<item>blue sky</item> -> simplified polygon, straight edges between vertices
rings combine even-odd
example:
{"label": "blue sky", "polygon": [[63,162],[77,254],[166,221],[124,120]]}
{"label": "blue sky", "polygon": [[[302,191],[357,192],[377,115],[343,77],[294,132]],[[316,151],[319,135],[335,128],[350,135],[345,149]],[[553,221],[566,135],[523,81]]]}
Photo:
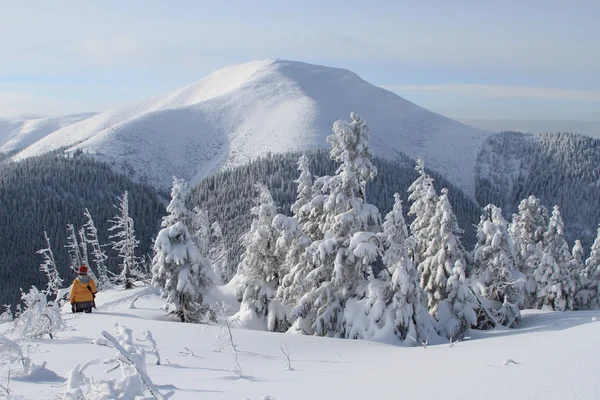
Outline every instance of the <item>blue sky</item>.
{"label": "blue sky", "polygon": [[292,59],[350,69],[371,83],[385,87],[422,106],[455,118],[500,118],[600,120],[600,1],[592,0],[515,0],[331,1],[124,1],[83,2],[79,1],[23,2],[0,0],[0,116],[19,114],[53,115],[90,110],[97,111],[164,92],[190,83],[223,66],[264,58]]}

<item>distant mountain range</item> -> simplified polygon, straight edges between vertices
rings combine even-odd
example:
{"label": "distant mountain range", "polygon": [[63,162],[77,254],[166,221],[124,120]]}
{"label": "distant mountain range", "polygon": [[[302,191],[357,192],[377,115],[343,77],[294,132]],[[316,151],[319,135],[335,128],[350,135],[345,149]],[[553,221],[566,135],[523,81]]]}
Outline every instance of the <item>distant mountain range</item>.
{"label": "distant mountain range", "polygon": [[50,134],[60,129],[96,115],[96,113],[84,113],[74,114],[53,118],[38,118],[34,117],[9,119],[0,119],[0,153],[11,153],[23,149]]}
{"label": "distant mountain range", "polygon": [[429,167],[439,171],[472,196],[474,188],[473,171],[478,150],[488,134],[420,107],[391,92],[368,83],[350,71],[298,62],[277,60],[263,60],[221,69],[190,85],[159,96],[95,115],[51,132],[16,155],[15,161],[61,148],[71,152],[79,149],[92,154],[141,180],[160,188],[169,187],[174,175],[196,182],[222,167],[242,164],[263,154],[328,147],[325,139],[330,133],[334,121],[349,118],[350,112],[357,112],[365,118],[372,131],[372,146],[376,155],[393,160],[402,152],[413,158],[423,157]]}
{"label": "distant mountain range", "polygon": [[460,121],[472,126],[482,129],[496,132],[511,131],[515,131],[534,134],[552,132],[572,132],[596,138],[600,138],[600,120],[596,121],[557,120],[528,120],[506,119],[460,119]]}

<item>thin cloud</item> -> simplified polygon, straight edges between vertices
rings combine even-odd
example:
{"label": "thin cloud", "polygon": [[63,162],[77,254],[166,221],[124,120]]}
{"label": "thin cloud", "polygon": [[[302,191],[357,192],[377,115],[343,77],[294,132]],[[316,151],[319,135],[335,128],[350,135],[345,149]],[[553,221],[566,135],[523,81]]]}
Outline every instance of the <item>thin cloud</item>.
{"label": "thin cloud", "polygon": [[600,91],[593,90],[571,89],[548,88],[538,87],[494,85],[469,84],[440,84],[436,85],[384,85],[381,87],[400,94],[417,94],[421,95],[456,96],[476,98],[527,99],[545,99],[596,102],[600,101]]}

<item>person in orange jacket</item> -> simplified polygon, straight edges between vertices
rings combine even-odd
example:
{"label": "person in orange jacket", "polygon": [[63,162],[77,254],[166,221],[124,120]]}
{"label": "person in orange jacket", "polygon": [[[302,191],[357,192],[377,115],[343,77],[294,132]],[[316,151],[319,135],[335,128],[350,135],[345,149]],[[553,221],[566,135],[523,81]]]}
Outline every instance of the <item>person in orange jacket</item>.
{"label": "person in orange jacket", "polygon": [[73,282],[70,293],[70,305],[71,303],[73,313],[80,312],[91,313],[93,308],[95,308],[95,296],[97,291],[95,281],[88,274],[88,266],[83,265],[78,268],[78,277]]}

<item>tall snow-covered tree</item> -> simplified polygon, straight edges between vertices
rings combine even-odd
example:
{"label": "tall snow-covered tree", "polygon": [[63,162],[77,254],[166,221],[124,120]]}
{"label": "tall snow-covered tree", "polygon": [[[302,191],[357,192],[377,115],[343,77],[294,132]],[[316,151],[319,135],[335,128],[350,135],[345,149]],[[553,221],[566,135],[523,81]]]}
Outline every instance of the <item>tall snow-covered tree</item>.
{"label": "tall snow-covered tree", "polygon": [[[311,203],[316,194],[313,185],[313,178],[310,172],[306,155],[302,155],[298,161],[298,168],[300,175],[295,181],[297,185],[297,195],[295,203],[291,206],[292,218],[280,214],[275,217],[273,224],[279,231],[279,237],[276,244],[277,254],[284,257],[284,265],[285,275],[278,290],[277,299],[285,304],[290,304],[289,300],[296,297],[292,291],[300,288],[289,278],[292,278],[291,271],[297,266],[311,241],[310,233],[304,234],[304,227],[307,232],[311,232],[320,239],[321,234],[318,230],[318,221],[311,221]],[[322,211],[322,201],[319,207]],[[319,191],[319,197],[323,198]]]}
{"label": "tall snow-covered tree", "polygon": [[537,307],[541,308],[545,306],[559,311],[572,310],[574,297],[575,285],[569,272],[567,266],[571,258],[569,248],[564,237],[564,225],[558,206],[554,206],[553,212],[549,222],[548,229],[544,235],[544,245],[541,260],[539,265],[533,273],[537,283]]}
{"label": "tall snow-covered tree", "polygon": [[569,272],[574,285],[574,300],[573,309],[577,310],[586,309],[590,298],[585,293],[589,288],[589,282],[586,278],[585,269],[585,253],[580,240],[576,240],[571,252],[571,258],[567,264],[567,269]]}
{"label": "tall snow-covered tree", "polygon": [[414,219],[410,226],[411,234],[409,241],[409,252],[415,265],[419,265],[424,259],[424,254],[427,248],[430,238],[429,226],[434,216],[438,199],[438,197],[433,186],[433,179],[425,172],[423,159],[419,158],[415,168],[419,174],[417,180],[411,184],[408,190],[410,194],[408,199],[412,202],[408,215],[414,217]]}
{"label": "tall snow-covered tree", "polygon": [[210,241],[209,257],[213,266],[213,270],[217,270],[221,272],[221,281],[224,283],[228,283],[235,274],[235,270],[229,261],[228,256],[228,252],[222,229],[219,223],[216,220],[211,226],[211,236]]}
{"label": "tall snow-covered tree", "polygon": [[527,295],[525,305],[526,308],[535,307],[537,302],[537,284],[533,273],[541,261],[543,246],[544,235],[548,227],[549,221],[548,213],[546,209],[535,196],[530,196],[520,202],[518,214],[513,214],[512,220],[509,226],[509,231],[517,256],[516,260],[518,269],[525,275],[526,283],[525,289]]}
{"label": "tall snow-covered tree", "polygon": [[[304,223],[307,217],[306,213],[302,213],[301,209],[311,202],[314,196],[313,185],[313,177],[310,171],[307,155],[303,154],[298,161],[298,169],[300,172],[299,178],[294,181],[297,185],[297,196],[296,201],[292,204],[291,209],[292,215],[300,224]],[[306,211],[311,210],[308,207]]]}
{"label": "tall snow-covered tree", "polygon": [[278,236],[277,230],[272,226],[273,220],[277,214],[276,206],[269,190],[264,184],[257,183],[256,187],[258,194],[251,212],[254,217],[249,231],[240,238],[244,249],[238,269],[239,279],[237,289],[237,295],[241,303],[239,315],[241,323],[246,326],[265,325],[270,331],[283,331],[287,330],[285,318],[276,304],[270,305],[282,277],[280,269],[283,261],[277,254],[276,244]]}
{"label": "tall snow-covered tree", "polygon": [[209,220],[208,213],[199,207],[195,207],[191,215],[191,223],[190,232],[192,235],[192,239],[202,258],[207,262],[210,267],[204,270],[205,277],[215,284],[222,284],[222,272],[213,261],[211,258],[211,228]]}
{"label": "tall snow-covered tree", "polygon": [[66,247],[68,251],[70,258],[70,265],[71,269],[77,273],[79,268],[83,262],[76,230],[73,224],[67,224],[67,234],[68,234]]}
{"label": "tall snow-covered tree", "polygon": [[502,215],[501,209],[491,204],[486,206],[477,229],[477,237],[478,241],[473,252],[474,264],[474,275],[472,279],[480,291],[481,295],[491,301],[500,303],[493,310],[497,322],[511,327],[518,324],[520,320],[519,308],[523,306],[525,299],[525,288],[524,275],[519,272],[515,264],[516,256],[512,241],[508,233],[508,224]]}
{"label": "tall snow-covered tree", "polygon": [[119,200],[119,205],[114,207],[118,209],[118,214],[110,221],[113,225],[109,228],[109,232],[116,232],[108,237],[112,240],[112,247],[118,254],[121,261],[119,265],[121,271],[119,279],[126,289],[133,288],[133,275],[138,264],[138,259],[135,253],[139,243],[135,236],[134,223],[133,219],[129,216],[129,208],[128,193],[126,190],[123,195]]}
{"label": "tall snow-covered tree", "polygon": [[98,233],[91,215],[87,207],[84,213],[88,221],[84,225],[86,232],[85,240],[91,247],[91,254],[98,273],[98,289],[101,289],[105,287],[110,283],[109,279],[108,270],[106,264],[108,257],[104,251],[103,251],[98,238]]}
{"label": "tall snow-covered tree", "polygon": [[171,192],[171,200],[167,208],[168,215],[163,218],[162,228],[159,232],[155,241],[155,255],[152,261],[152,284],[161,291],[161,295],[165,300],[164,309],[170,315],[174,315],[183,322],[200,322],[204,316],[204,312],[202,291],[209,283],[205,275],[205,269],[209,267],[208,262],[202,255],[195,244],[187,224],[191,221],[191,216],[184,203],[187,187],[186,183],[181,179],[175,178]]}
{"label": "tall snow-covered tree", "polygon": [[469,288],[469,282],[467,278],[467,264],[465,258],[465,251],[460,240],[460,235],[462,231],[458,226],[457,220],[448,199],[448,189],[443,189],[436,205],[435,213],[429,224],[424,236],[430,238],[423,254],[424,260],[419,264],[418,269],[421,274],[421,286],[427,295],[427,301],[429,312],[436,317],[440,323],[440,328],[448,337],[456,340],[462,337],[467,329],[476,322],[474,307],[474,300]]}
{"label": "tall snow-covered tree", "polygon": [[42,255],[44,259],[42,264],[40,264],[40,270],[46,274],[48,281],[46,292],[47,294],[55,296],[55,302],[59,301],[58,300],[58,295],[59,291],[62,287],[63,280],[60,277],[56,267],[56,263],[53,251],[52,251],[49,238],[48,237],[46,231],[44,231],[44,237],[46,245],[44,249],[37,251],[38,254]]}
{"label": "tall snow-covered tree", "polygon": [[[383,223],[383,231],[377,235],[382,243],[384,251],[382,259],[383,267],[377,279],[370,279],[365,286],[366,290],[363,299],[359,301],[364,305],[370,323],[364,324],[360,322],[349,326],[348,337],[360,337],[369,339],[378,335],[378,331],[392,331],[401,341],[413,343],[426,343],[434,329],[435,322],[422,303],[422,291],[419,284],[419,275],[408,253],[407,241],[408,237],[408,231],[402,211],[402,202],[399,196],[396,192],[393,209],[386,216]],[[367,328],[368,332],[359,332]]]}
{"label": "tall snow-covered tree", "polygon": [[585,261],[585,267],[583,275],[583,278],[585,285],[583,289],[579,291],[578,295],[580,307],[586,309],[598,309],[600,305],[600,228],[598,228],[597,236],[591,248],[589,257]]}
{"label": "tall snow-covered tree", "polygon": [[203,210],[199,207],[194,207],[192,215],[190,230],[193,239],[196,246],[201,253],[206,254],[208,253],[210,245],[210,234],[211,236],[209,218],[207,212]]}
{"label": "tall snow-covered tree", "polygon": [[376,176],[377,170],[370,161],[371,153],[368,142],[370,135],[368,127],[359,115],[351,113],[351,122],[339,120],[333,126],[334,133],[326,139],[331,145],[330,157],[340,164],[335,176],[318,178],[313,186],[315,192],[322,191],[309,203],[311,208],[309,215],[315,215],[315,209],[321,214],[315,223],[315,232],[319,231],[321,239],[313,241],[302,257],[302,261],[291,270],[291,275],[283,279],[293,283],[288,289],[294,298],[286,301],[293,304],[292,317],[295,322],[294,330],[328,336],[345,336],[345,331],[343,313],[346,300],[352,296],[356,288],[368,274],[370,262],[373,256],[373,242],[376,238],[374,232],[380,229],[380,215],[376,207],[366,202],[366,184]]}
{"label": "tall snow-covered tree", "polygon": [[90,266],[89,261],[87,243],[86,239],[85,228],[83,227],[78,231],[81,260],[82,264],[89,267]]}

